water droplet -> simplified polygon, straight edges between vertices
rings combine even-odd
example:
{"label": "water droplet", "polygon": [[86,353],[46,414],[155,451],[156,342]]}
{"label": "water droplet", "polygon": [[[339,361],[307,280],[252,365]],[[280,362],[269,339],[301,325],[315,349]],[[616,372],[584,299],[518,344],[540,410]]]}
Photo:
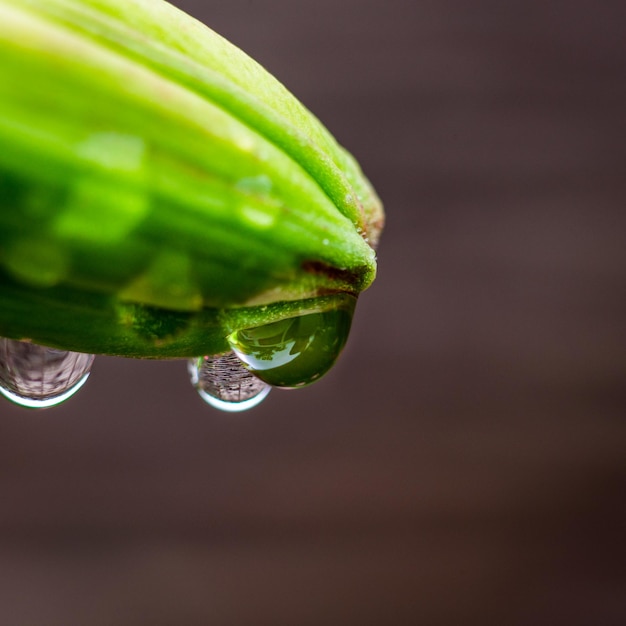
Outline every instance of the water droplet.
{"label": "water droplet", "polygon": [[87,380],[95,355],[60,350],[26,342],[0,338],[0,391],[5,397],[19,405],[30,408],[46,408],[60,404],[78,391]]}
{"label": "water droplet", "polygon": [[345,344],[349,333],[355,304],[355,300],[351,299],[335,309],[305,314],[256,327],[236,331],[228,337],[229,344],[235,353],[256,376],[272,386],[292,388],[310,384],[326,373],[334,364]]}
{"label": "water droplet", "polygon": [[255,376],[243,366],[235,354],[229,352],[221,355],[199,357],[189,360],[188,367],[192,383],[203,400],[215,408],[229,412],[244,411],[260,404],[269,393],[271,387]]}

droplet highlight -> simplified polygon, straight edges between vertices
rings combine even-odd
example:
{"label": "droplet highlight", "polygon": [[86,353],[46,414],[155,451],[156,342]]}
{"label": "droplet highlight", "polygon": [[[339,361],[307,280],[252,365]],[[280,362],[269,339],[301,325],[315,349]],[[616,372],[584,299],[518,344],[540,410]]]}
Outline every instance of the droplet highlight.
{"label": "droplet highlight", "polygon": [[310,313],[251,328],[236,331],[227,338],[232,349],[250,371],[266,383],[277,387],[294,388],[307,385],[315,381],[329,371],[336,361],[346,342],[349,334],[355,303],[348,301],[341,306],[331,310]]}
{"label": "droplet highlight", "polygon": [[87,381],[95,355],[60,350],[27,342],[0,338],[0,393],[13,402],[26,408],[46,408],[58,405],[74,395]]}
{"label": "droplet highlight", "polygon": [[262,402],[271,390],[271,386],[262,381],[244,367],[235,354],[229,352],[221,355],[197,357],[188,361],[188,368],[192,383],[203,400],[213,407],[226,412],[238,412],[247,410],[256,406]]}

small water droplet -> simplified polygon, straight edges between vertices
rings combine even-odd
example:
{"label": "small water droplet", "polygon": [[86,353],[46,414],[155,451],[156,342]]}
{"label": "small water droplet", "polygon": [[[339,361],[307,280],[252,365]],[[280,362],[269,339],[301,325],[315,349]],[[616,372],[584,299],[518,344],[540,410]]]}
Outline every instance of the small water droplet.
{"label": "small water droplet", "polygon": [[192,383],[203,400],[215,408],[229,412],[237,412],[249,409],[261,403],[271,390],[270,386],[258,378],[245,368],[235,354],[230,352],[220,355],[199,357],[189,360],[188,367]]}
{"label": "small water droplet", "polygon": [[95,355],[60,350],[26,342],[0,338],[0,393],[15,403],[27,408],[45,408],[58,405],[76,393],[87,380]]}
{"label": "small water droplet", "polygon": [[347,340],[350,328],[356,300],[351,298],[335,309],[305,314],[256,327],[236,331],[228,337],[229,344],[235,353],[256,376],[272,386],[292,388],[308,385],[327,373],[337,359]]}

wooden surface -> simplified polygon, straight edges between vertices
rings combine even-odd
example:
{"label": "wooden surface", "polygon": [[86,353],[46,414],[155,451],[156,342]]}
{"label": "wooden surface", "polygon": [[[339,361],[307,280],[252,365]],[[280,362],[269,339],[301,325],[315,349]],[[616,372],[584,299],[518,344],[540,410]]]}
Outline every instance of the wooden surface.
{"label": "wooden surface", "polygon": [[380,278],[360,303],[350,343],[340,363],[327,378],[305,391],[273,392],[262,407],[247,414],[225,415],[204,406],[189,385],[184,364],[97,359],[89,384],[63,407],[34,414],[5,403],[0,406],[0,624],[10,626],[395,625],[620,626],[626,623],[626,391],[625,321],[626,305],[625,48],[623,3],[359,0],[188,2],[179,4],[248,51],[288,85],[357,156],[386,203],[389,223],[380,249]]}

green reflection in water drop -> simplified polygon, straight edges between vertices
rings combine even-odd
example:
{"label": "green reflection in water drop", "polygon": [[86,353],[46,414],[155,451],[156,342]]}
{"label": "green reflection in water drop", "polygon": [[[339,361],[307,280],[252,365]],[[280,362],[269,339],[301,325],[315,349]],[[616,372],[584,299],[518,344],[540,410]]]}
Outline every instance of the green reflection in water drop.
{"label": "green reflection in water drop", "polygon": [[305,314],[256,327],[239,330],[228,336],[228,341],[233,351],[258,378],[273,386],[292,388],[308,385],[327,373],[337,359],[347,340],[353,315],[356,299],[350,298],[335,309]]}

